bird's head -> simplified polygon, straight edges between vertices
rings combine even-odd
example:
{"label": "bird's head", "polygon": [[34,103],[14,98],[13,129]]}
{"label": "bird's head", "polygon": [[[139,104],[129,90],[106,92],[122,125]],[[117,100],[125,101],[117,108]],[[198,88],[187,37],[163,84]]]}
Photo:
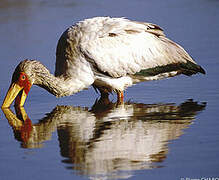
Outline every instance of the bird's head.
{"label": "bird's head", "polygon": [[34,84],[36,72],[35,74],[35,64],[39,61],[28,60],[24,60],[22,61],[21,61],[15,69],[15,70],[13,74],[11,84],[5,97],[4,101],[2,105],[2,108],[5,108],[10,107],[15,98],[15,104],[19,106],[23,106],[29,91],[30,91],[31,86]]}

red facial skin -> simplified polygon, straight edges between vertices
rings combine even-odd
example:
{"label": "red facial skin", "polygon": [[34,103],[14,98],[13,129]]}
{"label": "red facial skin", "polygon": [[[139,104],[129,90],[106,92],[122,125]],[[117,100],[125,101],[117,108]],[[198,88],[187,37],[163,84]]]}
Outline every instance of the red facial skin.
{"label": "red facial skin", "polygon": [[28,95],[28,91],[29,93],[31,87],[31,83],[29,81],[27,76],[24,72],[20,72],[19,78],[17,82],[18,85],[24,88],[24,93],[25,91],[26,95]]}
{"label": "red facial skin", "polygon": [[[16,82],[19,86],[23,87],[23,89],[26,94],[27,96],[29,92],[31,87],[31,83],[29,81],[27,76],[24,72],[20,72],[20,74],[17,82]],[[15,105],[19,105],[21,100],[21,93],[22,93],[21,91],[17,97],[16,97],[15,101]]]}

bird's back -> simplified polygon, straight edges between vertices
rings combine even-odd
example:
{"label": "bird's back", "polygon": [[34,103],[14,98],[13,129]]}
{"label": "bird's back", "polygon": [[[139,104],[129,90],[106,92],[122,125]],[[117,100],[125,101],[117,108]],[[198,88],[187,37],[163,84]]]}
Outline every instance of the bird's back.
{"label": "bird's back", "polygon": [[58,43],[56,55],[56,66],[55,75],[58,76],[65,74],[71,68],[75,70],[76,66],[85,60],[88,66],[90,66],[95,74],[107,76],[111,78],[116,78],[128,75],[147,76],[153,76],[167,72],[176,71],[180,74],[191,75],[198,72],[205,73],[203,69],[198,65],[195,62],[182,47],[165,37],[162,29],[158,26],[154,24],[142,22],[131,21],[127,19],[123,18],[96,17],[96,18],[87,19],[76,24],[67,29],[62,35]]}

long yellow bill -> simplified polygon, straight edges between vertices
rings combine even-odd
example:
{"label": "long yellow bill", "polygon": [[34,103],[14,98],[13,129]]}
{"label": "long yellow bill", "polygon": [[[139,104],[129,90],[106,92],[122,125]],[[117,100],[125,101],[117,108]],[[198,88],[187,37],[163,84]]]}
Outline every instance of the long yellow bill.
{"label": "long yellow bill", "polygon": [[12,83],[7,93],[2,105],[2,108],[6,108],[10,107],[10,106],[14,100],[17,96],[20,91],[22,91],[19,95],[20,97],[19,101],[17,101],[16,105],[23,106],[27,96],[25,92],[23,90],[23,87],[22,87],[16,83]]}

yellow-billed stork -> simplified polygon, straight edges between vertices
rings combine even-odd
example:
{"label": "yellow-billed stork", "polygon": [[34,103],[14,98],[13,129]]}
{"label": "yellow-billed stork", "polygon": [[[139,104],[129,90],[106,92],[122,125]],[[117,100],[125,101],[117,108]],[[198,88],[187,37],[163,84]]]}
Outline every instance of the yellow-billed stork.
{"label": "yellow-billed stork", "polygon": [[59,39],[56,52],[56,61],[55,76],[51,74],[47,68],[38,61],[34,60],[23,60],[16,68],[13,75],[11,84],[3,103],[2,107],[9,107],[15,98],[16,105],[23,106],[28,93],[33,84],[37,85],[45,89],[57,97],[68,96],[87,88],[91,85],[100,91],[101,96],[107,96],[109,92],[113,91],[117,93],[117,101],[123,102],[123,91],[128,87],[136,83],[143,81],[157,80],[182,74],[189,76],[198,73],[205,73],[204,69],[196,63],[182,47],[169,39],[165,36],[162,29],[157,25],[151,23],[132,21],[125,18],[95,17],[77,23],[66,30]]}

